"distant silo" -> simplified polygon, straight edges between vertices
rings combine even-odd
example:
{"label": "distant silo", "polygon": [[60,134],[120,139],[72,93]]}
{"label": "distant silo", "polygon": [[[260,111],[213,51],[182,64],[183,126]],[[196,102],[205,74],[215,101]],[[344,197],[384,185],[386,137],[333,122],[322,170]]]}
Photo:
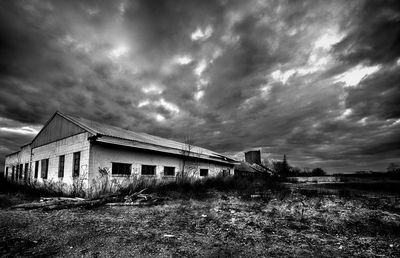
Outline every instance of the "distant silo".
{"label": "distant silo", "polygon": [[251,164],[255,163],[260,165],[261,163],[261,154],[260,150],[253,150],[255,151],[251,151],[245,152],[245,161]]}

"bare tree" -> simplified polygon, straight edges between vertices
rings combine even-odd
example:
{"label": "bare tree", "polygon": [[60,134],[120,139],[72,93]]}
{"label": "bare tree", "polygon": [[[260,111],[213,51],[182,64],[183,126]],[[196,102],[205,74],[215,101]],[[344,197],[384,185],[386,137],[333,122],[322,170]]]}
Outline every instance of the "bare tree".
{"label": "bare tree", "polygon": [[400,172],[400,166],[398,164],[394,163],[390,163],[387,168],[387,172]]}
{"label": "bare tree", "polygon": [[180,180],[187,180],[195,175],[195,174],[198,170],[199,166],[199,162],[198,157],[201,153],[193,152],[194,148],[193,141],[191,137],[187,136],[184,141],[184,144],[181,151],[182,157],[182,168],[178,176],[179,181]]}

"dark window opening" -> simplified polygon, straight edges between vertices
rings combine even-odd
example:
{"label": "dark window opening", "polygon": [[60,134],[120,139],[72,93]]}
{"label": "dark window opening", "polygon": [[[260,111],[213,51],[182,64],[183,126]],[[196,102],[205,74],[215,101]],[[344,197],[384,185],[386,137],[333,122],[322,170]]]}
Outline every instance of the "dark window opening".
{"label": "dark window opening", "polygon": [[19,167],[19,179],[22,179],[23,177],[23,164],[20,164]]}
{"label": "dark window opening", "polygon": [[80,169],[80,152],[75,152],[73,155],[73,177],[79,177]]}
{"label": "dark window opening", "polygon": [[224,176],[229,176],[230,174],[230,169],[225,169],[222,171],[223,175]]}
{"label": "dark window opening", "polygon": [[169,167],[165,166],[164,169],[164,175],[167,176],[175,176],[175,167]]}
{"label": "dark window opening", "polygon": [[9,168],[7,166],[6,168],[6,173],[5,176],[7,180],[8,178],[8,172]]}
{"label": "dark window opening", "polygon": [[58,177],[60,178],[64,177],[64,167],[65,159],[65,155],[61,155],[63,156],[59,156],[59,162],[58,173]]}
{"label": "dark window opening", "polygon": [[208,169],[200,169],[200,176],[206,177],[207,175],[208,177]]}
{"label": "dark window opening", "polygon": [[48,177],[48,167],[49,159],[45,159],[41,160],[41,178],[43,179],[47,179]]}
{"label": "dark window opening", "polygon": [[142,165],[142,169],[141,172],[142,170],[141,174],[144,175],[155,175],[156,167],[157,166],[147,165]]}
{"label": "dark window opening", "polygon": [[19,169],[20,167],[18,163],[16,166],[16,172],[15,179],[18,180],[19,178]]}
{"label": "dark window opening", "polygon": [[12,169],[12,180],[15,180],[15,166],[13,166]]}
{"label": "dark window opening", "polygon": [[27,163],[25,163],[24,174],[24,178],[26,182],[28,179],[28,168],[29,164]]}
{"label": "dark window opening", "polygon": [[39,161],[35,161],[35,167],[34,178],[38,178],[39,165]]}
{"label": "dark window opening", "polygon": [[123,163],[112,163],[112,175],[130,175],[131,173],[131,164]]}

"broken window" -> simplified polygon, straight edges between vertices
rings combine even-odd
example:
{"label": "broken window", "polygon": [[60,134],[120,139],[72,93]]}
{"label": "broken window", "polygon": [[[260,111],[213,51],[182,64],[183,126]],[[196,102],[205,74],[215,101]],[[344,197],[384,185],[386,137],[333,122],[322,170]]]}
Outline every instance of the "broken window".
{"label": "broken window", "polygon": [[24,174],[24,178],[26,182],[28,179],[28,168],[29,164],[27,163],[25,163]]}
{"label": "broken window", "polygon": [[200,169],[200,176],[204,177],[208,176],[208,169]]}
{"label": "broken window", "polygon": [[80,152],[75,152],[73,155],[73,177],[79,177],[80,169]]}
{"label": "broken window", "polygon": [[131,164],[123,163],[112,163],[112,175],[130,175],[131,173]]}
{"label": "broken window", "polygon": [[230,169],[224,169],[222,170],[222,174],[225,178],[225,176],[229,176],[230,174]]}
{"label": "broken window", "polygon": [[171,167],[165,166],[164,169],[164,176],[175,176],[175,167]]}
{"label": "broken window", "polygon": [[39,161],[35,161],[35,167],[34,178],[38,178],[39,165]]}
{"label": "broken window", "polygon": [[45,159],[41,160],[41,178],[43,179],[47,179],[48,177],[48,167],[49,159]]}
{"label": "broken window", "polygon": [[64,176],[64,167],[65,159],[65,155],[61,155],[60,157],[59,155],[59,160],[58,175],[59,178],[63,178]]}
{"label": "broken window", "polygon": [[23,164],[20,164],[19,167],[19,179],[22,179],[23,173],[22,175],[23,171]]}
{"label": "broken window", "polygon": [[144,175],[155,175],[156,167],[157,166],[149,165],[142,165],[142,167],[141,174]]}

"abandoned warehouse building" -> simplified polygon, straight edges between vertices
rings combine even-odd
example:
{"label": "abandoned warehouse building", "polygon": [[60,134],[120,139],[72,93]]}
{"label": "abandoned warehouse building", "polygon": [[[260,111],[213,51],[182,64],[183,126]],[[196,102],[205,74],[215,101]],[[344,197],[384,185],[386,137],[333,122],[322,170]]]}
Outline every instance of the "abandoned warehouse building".
{"label": "abandoned warehouse building", "polygon": [[19,151],[6,156],[5,163],[5,175],[8,180],[20,182],[35,182],[42,183],[57,182],[71,187],[77,179],[83,181],[86,189],[93,189],[97,183],[105,177],[110,181],[119,182],[139,179],[164,180],[173,180],[180,176],[186,176],[192,178],[202,178],[220,175],[233,175],[235,160],[210,150],[188,144],[170,140],[144,133],[139,133],[100,123],[81,118],[70,116],[57,111],[45,124],[41,130],[31,142],[21,147]]}

